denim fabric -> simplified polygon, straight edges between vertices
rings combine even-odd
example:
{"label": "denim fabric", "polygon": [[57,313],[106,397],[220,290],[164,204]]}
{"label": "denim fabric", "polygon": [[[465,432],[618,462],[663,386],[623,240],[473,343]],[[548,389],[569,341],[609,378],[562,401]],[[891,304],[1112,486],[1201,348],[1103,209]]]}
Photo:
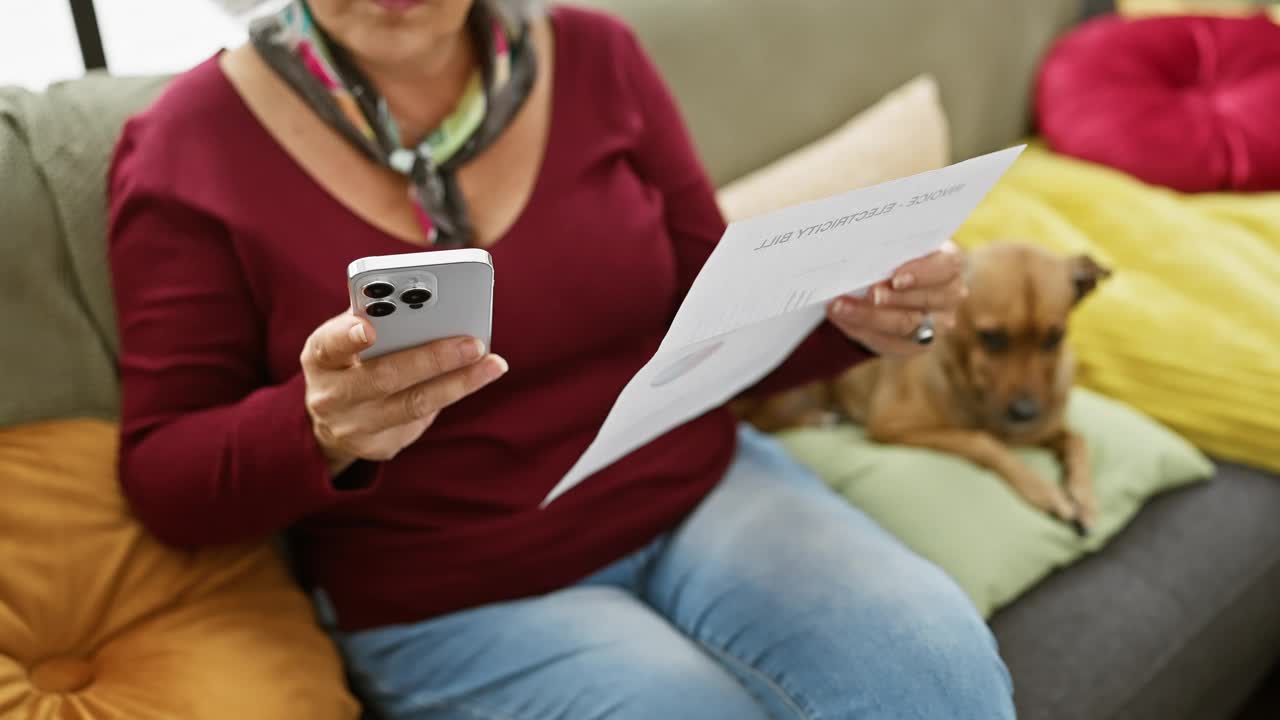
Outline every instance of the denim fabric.
{"label": "denim fabric", "polygon": [[1014,717],[1011,683],[989,630],[958,587],[935,566],[914,555],[866,516],[833,493],[768,437],[743,427],[737,455],[721,484],[680,527],[578,584],[544,596],[474,608],[413,624],[383,627],[338,637],[362,690],[390,720],[481,719],[789,719],[998,720]]}

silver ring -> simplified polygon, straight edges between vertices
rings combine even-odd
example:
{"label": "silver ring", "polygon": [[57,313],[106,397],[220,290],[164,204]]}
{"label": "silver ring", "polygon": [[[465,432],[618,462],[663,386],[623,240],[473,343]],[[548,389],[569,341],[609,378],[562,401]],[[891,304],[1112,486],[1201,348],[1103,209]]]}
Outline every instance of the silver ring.
{"label": "silver ring", "polygon": [[920,345],[928,345],[934,340],[935,332],[933,320],[930,314],[926,313],[923,317],[919,326],[913,331],[912,338],[914,342]]}

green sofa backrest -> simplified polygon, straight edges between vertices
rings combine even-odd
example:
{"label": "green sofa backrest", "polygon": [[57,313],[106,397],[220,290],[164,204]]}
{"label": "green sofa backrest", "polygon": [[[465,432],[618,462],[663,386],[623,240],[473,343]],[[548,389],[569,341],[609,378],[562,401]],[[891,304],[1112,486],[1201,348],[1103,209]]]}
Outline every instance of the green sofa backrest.
{"label": "green sofa backrest", "polygon": [[[815,139],[922,71],[938,77],[958,156],[967,157],[1010,143],[1027,132],[1027,103],[1034,69],[1049,40],[1078,17],[1082,0],[591,0],[585,3],[623,15],[633,26],[673,88],[709,170],[722,184]],[[146,106],[164,86],[163,78],[117,78],[93,75],[37,93],[0,88],[0,353],[0,426],[71,416],[114,417],[119,409],[115,366],[117,343],[104,249],[104,179],[114,141],[125,118]]]}
{"label": "green sofa backrest", "polygon": [[674,89],[704,160],[717,183],[725,183],[829,132],[888,92],[925,71],[936,76],[952,133],[952,149],[958,160],[998,149],[1023,137],[1029,128],[1029,101],[1036,67],[1051,40],[1083,16],[1087,6],[1080,0],[592,0],[584,4],[613,10],[630,22]]}
{"label": "green sofa backrest", "polygon": [[115,360],[117,348],[115,321],[104,250],[105,176],[114,141],[126,117],[146,105],[164,84],[160,79],[131,79],[92,76],[35,93],[13,88],[0,89],[0,329],[0,426],[71,416],[115,417],[118,407]]}

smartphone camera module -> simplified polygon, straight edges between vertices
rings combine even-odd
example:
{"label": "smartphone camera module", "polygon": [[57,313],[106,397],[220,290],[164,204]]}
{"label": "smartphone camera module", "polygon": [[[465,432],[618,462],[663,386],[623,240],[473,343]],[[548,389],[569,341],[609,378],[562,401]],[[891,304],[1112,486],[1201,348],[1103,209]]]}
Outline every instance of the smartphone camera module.
{"label": "smartphone camera module", "polygon": [[431,291],[422,287],[416,287],[404,291],[400,296],[400,301],[412,307],[420,307],[431,299],[432,295]]}
{"label": "smartphone camera module", "polygon": [[370,299],[379,300],[389,297],[394,293],[395,288],[391,283],[381,280],[377,280],[364,285],[361,292]]}
{"label": "smartphone camera module", "polygon": [[396,311],[396,306],[393,302],[380,300],[369,304],[365,306],[365,312],[371,317],[386,317]]}

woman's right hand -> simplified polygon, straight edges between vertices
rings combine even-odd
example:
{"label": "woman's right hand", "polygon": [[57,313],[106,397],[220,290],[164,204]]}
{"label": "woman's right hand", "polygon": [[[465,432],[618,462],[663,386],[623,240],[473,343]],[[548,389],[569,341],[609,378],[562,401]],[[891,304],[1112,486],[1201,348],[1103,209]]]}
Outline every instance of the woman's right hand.
{"label": "woman's right hand", "polygon": [[358,460],[387,461],[422,435],[442,409],[501,377],[507,370],[507,362],[499,356],[486,353],[481,340],[467,337],[446,338],[362,362],[357,354],[371,346],[375,339],[372,325],[348,311],[325,322],[309,336],[300,358],[306,384],[306,404],[316,438],[328,460],[331,472],[336,475]]}

